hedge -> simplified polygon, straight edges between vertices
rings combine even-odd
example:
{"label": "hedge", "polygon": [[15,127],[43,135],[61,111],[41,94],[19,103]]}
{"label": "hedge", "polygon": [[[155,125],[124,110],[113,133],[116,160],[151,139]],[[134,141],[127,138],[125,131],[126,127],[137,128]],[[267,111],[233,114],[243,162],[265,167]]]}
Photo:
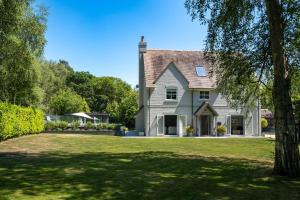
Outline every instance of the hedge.
{"label": "hedge", "polygon": [[42,110],[36,109],[29,107],[23,107],[10,104],[6,103],[0,103],[0,141],[3,140],[14,137],[18,137],[18,136],[30,134],[39,133],[44,130],[44,114]]}

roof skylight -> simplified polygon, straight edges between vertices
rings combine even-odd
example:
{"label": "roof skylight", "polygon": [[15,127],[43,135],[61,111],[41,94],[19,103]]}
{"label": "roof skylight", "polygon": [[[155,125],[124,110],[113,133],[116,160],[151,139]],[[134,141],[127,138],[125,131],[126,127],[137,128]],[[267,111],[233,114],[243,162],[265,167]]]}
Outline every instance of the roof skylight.
{"label": "roof skylight", "polygon": [[196,72],[198,76],[206,76],[206,72],[204,67],[199,65],[200,66],[196,66]]}

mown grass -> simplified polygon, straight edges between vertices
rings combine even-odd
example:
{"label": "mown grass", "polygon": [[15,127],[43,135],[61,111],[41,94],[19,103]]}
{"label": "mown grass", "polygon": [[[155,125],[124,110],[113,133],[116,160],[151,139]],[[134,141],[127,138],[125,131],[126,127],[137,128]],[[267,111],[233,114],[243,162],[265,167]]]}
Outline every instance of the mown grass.
{"label": "mown grass", "polygon": [[195,199],[300,199],[300,180],[271,176],[274,144],[272,140],[262,139],[212,139],[172,138],[146,138],[140,139],[105,136],[89,135],[55,134],[39,134],[13,139],[0,143],[0,199],[76,199]]}

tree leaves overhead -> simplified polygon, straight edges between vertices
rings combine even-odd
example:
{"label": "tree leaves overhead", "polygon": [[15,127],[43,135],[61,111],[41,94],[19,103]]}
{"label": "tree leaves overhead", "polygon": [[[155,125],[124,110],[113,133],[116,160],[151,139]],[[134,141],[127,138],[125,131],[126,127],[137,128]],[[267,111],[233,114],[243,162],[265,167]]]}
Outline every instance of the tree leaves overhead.
{"label": "tree leaves overhead", "polygon": [[[212,0],[186,0],[185,5],[193,20],[198,20],[202,23],[208,25],[208,33],[206,43],[206,52],[214,52],[206,55],[214,64],[211,69],[217,76],[218,89],[235,105],[239,103],[249,104],[251,99],[249,96],[259,96],[259,86],[267,85],[268,80],[273,77],[273,67],[271,57],[270,37],[264,1],[256,0],[230,0],[226,1]],[[287,53],[290,66],[290,72],[292,73],[293,68],[300,66],[299,57],[300,47],[299,42],[300,37],[299,33],[300,21],[300,1],[281,1],[284,9],[286,26],[285,43],[285,49]],[[239,101],[231,100],[234,96]]]}

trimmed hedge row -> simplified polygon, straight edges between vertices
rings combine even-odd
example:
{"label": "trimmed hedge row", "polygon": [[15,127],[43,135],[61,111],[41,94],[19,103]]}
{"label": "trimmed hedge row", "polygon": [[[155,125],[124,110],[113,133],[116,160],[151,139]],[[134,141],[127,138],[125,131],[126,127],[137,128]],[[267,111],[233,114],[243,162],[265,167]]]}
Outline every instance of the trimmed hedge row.
{"label": "trimmed hedge row", "polygon": [[0,141],[3,140],[10,138],[28,134],[39,133],[44,130],[44,114],[42,110],[36,109],[29,107],[23,107],[10,104],[6,103],[0,103]]}

